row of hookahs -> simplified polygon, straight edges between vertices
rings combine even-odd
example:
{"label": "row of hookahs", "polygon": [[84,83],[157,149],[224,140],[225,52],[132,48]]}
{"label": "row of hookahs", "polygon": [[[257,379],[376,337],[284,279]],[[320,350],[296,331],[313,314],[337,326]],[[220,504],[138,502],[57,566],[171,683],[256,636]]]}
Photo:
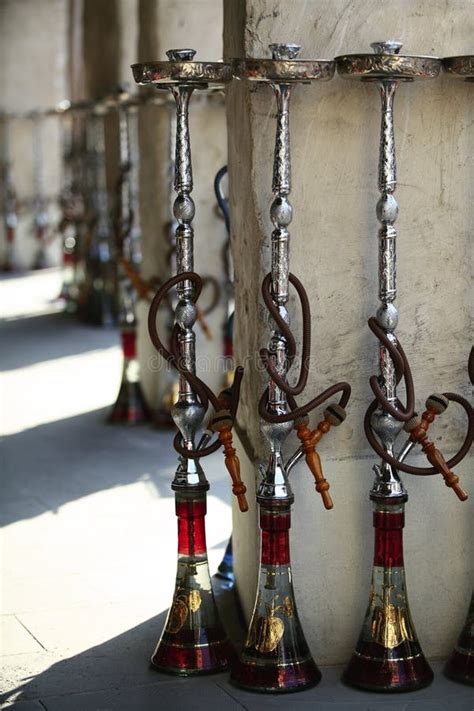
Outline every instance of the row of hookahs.
{"label": "row of hookahs", "polygon": [[[170,90],[176,103],[175,199],[173,210],[176,221],[176,275],[164,283],[153,298],[148,321],[150,337],[157,350],[179,373],[179,397],[171,412],[179,431],[173,441],[180,458],[173,483],[178,521],[178,564],[175,593],[162,634],[151,660],[158,670],[184,675],[217,672],[230,666],[232,682],[246,689],[264,692],[296,691],[317,684],[321,676],[306,643],[295,605],[290,567],[289,534],[293,496],[287,474],[304,457],[327,510],[333,505],[316,447],[324,435],[344,421],[351,390],[347,382],[336,383],[301,405],[296,402],[307,385],[311,338],[311,315],[307,295],[301,281],[289,271],[289,225],[292,220],[289,118],[291,85],[331,79],[336,69],[342,77],[376,83],[382,99],[377,215],[379,222],[379,307],[368,325],[378,340],[380,372],[369,379],[374,398],[367,411],[364,424],[368,441],[381,459],[371,491],[375,532],[375,555],[370,600],[357,647],[343,675],[346,683],[371,690],[400,691],[418,689],[432,682],[433,674],[418,641],[406,598],[402,538],[406,492],[398,471],[419,475],[439,474],[462,502],[468,498],[452,469],[466,455],[472,442],[474,429],[473,409],[464,398],[451,392],[431,395],[420,418],[415,412],[414,384],[407,357],[394,332],[397,326],[395,253],[397,212],[393,101],[400,82],[435,78],[441,70],[441,59],[423,56],[402,56],[399,41],[373,43],[374,54],[344,55],[334,61],[298,59],[298,45],[271,45],[272,58],[239,60],[231,63],[195,61],[193,49],[169,50],[168,61],[135,64],[132,68],[136,83]],[[208,567],[205,538],[206,491],[209,487],[200,460],[222,447],[241,512],[248,508],[232,436],[243,370],[237,366],[231,385],[217,395],[196,375],[194,326],[203,279],[193,270],[193,186],[188,115],[191,94],[223,84],[234,78],[271,84],[277,100],[277,121],[270,214],[274,229],[271,235],[271,270],[262,282],[262,296],[270,315],[271,333],[268,347],[259,352],[269,380],[258,404],[262,430],[270,451],[267,466],[261,466],[261,479],[257,494],[260,515],[261,555],[257,597],[244,648],[234,662],[215,602]],[[428,438],[428,428],[452,401],[464,409],[469,424],[460,452],[447,461]],[[474,681],[473,609],[447,669],[450,676],[470,683]],[[296,346],[287,308],[290,284],[297,293],[303,316],[301,366],[294,386],[286,377],[296,357]],[[175,286],[178,294],[170,346],[165,345],[156,325],[157,310]],[[445,60],[446,71],[473,79],[473,56]],[[419,443],[430,465],[422,468],[406,464],[405,457]],[[315,430],[309,428],[309,413],[336,394],[339,401],[328,404]],[[282,453],[283,441],[294,428],[301,445],[287,460]],[[405,405],[397,397],[397,385],[403,380],[406,392]],[[407,439],[400,447],[395,442],[404,430]],[[197,436],[207,415],[207,421],[199,441]]]}
{"label": "row of hookahs", "polygon": [[[182,676],[221,672],[230,667],[232,682],[246,689],[264,692],[285,692],[301,690],[317,684],[321,676],[305,640],[295,604],[290,567],[289,534],[293,496],[287,475],[304,458],[327,510],[333,506],[317,447],[324,434],[344,421],[351,390],[348,383],[340,382],[299,404],[296,399],[305,392],[309,373],[311,334],[310,304],[301,281],[289,271],[289,226],[292,220],[289,115],[291,85],[332,79],[336,68],[341,77],[376,83],[382,100],[377,217],[379,221],[379,307],[368,325],[378,340],[379,374],[369,379],[374,398],[365,415],[364,426],[368,441],[381,459],[372,489],[375,554],[370,601],[355,651],[343,675],[348,684],[375,691],[407,691],[425,687],[434,676],[419,644],[406,597],[403,552],[404,511],[407,494],[398,471],[421,476],[439,474],[462,502],[467,496],[452,470],[468,453],[474,434],[474,415],[471,405],[461,396],[448,392],[429,396],[421,418],[415,412],[415,391],[409,363],[395,332],[398,319],[396,300],[396,163],[393,118],[394,95],[401,82],[436,78],[442,68],[452,76],[474,81],[474,56],[445,58],[400,55],[399,41],[373,43],[374,53],[342,56],[332,61],[298,59],[298,45],[271,45],[272,58],[238,60],[230,63],[194,61],[193,50],[169,50],[167,61],[141,63],[132,67],[137,84],[170,91],[177,107],[172,129],[175,134],[174,220],[167,226],[170,257],[173,250],[176,275],[163,283],[143,280],[139,272],[141,260],[136,177],[131,169],[137,161],[133,122],[136,110],[143,98],[123,94],[112,101],[120,116],[121,177],[117,186],[116,247],[119,306],[125,366],[135,361],[136,299],[149,299],[157,287],[149,312],[149,333],[154,346],[178,374],[179,382],[171,415],[179,431],[173,441],[180,458],[173,483],[178,521],[178,565],[175,593],[164,628],[151,660],[154,668]],[[241,511],[247,511],[246,489],[241,480],[239,461],[231,440],[244,370],[237,366],[227,387],[217,395],[196,374],[194,322],[206,328],[203,311],[196,302],[209,280],[193,271],[193,187],[188,112],[191,95],[222,88],[232,79],[270,84],[277,99],[277,121],[270,216],[274,227],[271,237],[271,270],[262,283],[262,297],[270,315],[271,332],[269,345],[259,353],[269,379],[259,402],[261,429],[270,451],[267,464],[261,467],[257,499],[260,514],[261,552],[257,598],[243,649],[236,657],[219,618],[208,567],[205,534],[206,493],[209,488],[200,460],[222,448]],[[111,100],[94,105],[88,139],[100,168],[94,191],[98,250],[95,282],[112,283],[107,274],[111,259],[101,261],[107,241],[103,119]],[[469,424],[460,451],[448,461],[428,438],[428,428],[452,401],[464,410]],[[445,671],[451,678],[474,685],[474,598],[466,622]],[[303,319],[302,351],[295,385],[290,385],[287,375],[298,355],[287,308],[290,286],[297,292]],[[111,419],[137,421],[144,404],[138,390],[132,393],[124,370],[124,388]],[[414,467],[404,460],[418,443],[429,461],[429,467]],[[285,439],[294,429],[301,445],[289,458],[282,454]],[[157,314],[161,306],[169,311],[169,332],[158,333]],[[229,227],[228,207],[221,191],[222,173],[215,180],[219,205]],[[81,224],[74,201],[69,199],[66,226]],[[323,415],[315,430],[309,428],[309,413],[325,404]],[[97,311],[111,310],[111,295],[97,294]],[[397,386],[405,383],[406,404],[397,398]],[[474,381],[474,360],[469,359],[469,378]],[[407,435],[402,445],[396,443],[403,430]],[[91,109],[87,104],[74,108],[79,112]],[[156,102],[167,103],[162,92]]]}

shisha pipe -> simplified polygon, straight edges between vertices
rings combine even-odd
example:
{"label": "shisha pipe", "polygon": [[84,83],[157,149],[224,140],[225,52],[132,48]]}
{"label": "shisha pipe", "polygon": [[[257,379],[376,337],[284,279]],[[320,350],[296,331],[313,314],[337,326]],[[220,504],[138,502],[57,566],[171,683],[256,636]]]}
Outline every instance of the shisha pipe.
{"label": "shisha pipe", "polygon": [[60,119],[60,125],[62,149],[62,185],[59,198],[59,203],[61,210],[61,216],[57,227],[57,231],[61,237],[63,257],[63,281],[60,294],[60,298],[64,300],[68,311],[73,312],[77,310],[77,267],[81,229],[84,218],[84,203],[82,194],[78,188],[80,179],[75,170],[77,163],[77,128],[75,124],[76,119],[73,114],[67,113]]}
{"label": "shisha pipe", "polygon": [[82,314],[85,321],[97,325],[108,327],[115,325],[116,315],[116,278],[113,257],[112,230],[109,209],[109,201],[106,174],[105,133],[105,118],[108,108],[105,102],[95,102],[89,114],[86,126],[87,136],[87,180],[89,224],[89,233],[85,245],[85,275],[80,297]]}
{"label": "shisha pipe", "polygon": [[[457,641],[456,645],[445,667],[445,673],[450,679],[474,686],[474,591],[473,591],[469,608],[465,623]],[[454,78],[459,78],[474,85],[474,55],[464,55],[443,59],[443,68],[448,75]],[[468,364],[468,371],[470,382],[474,387],[474,347],[470,353]]]}
{"label": "shisha pipe", "polygon": [[[87,210],[88,194],[94,191],[87,183],[87,172],[90,168],[88,162],[86,127],[87,115],[92,109],[93,102],[86,101],[71,103],[65,99],[47,114],[59,116],[63,138],[63,186],[60,196],[61,215],[57,230],[62,237],[63,245],[65,273],[61,295],[66,301],[66,308],[71,311],[78,311],[80,307],[81,288],[84,282],[86,241],[89,230]],[[68,273],[72,271],[72,279]]]}
{"label": "shisha pipe", "polygon": [[44,115],[38,112],[33,112],[30,116],[32,123],[33,176],[34,192],[34,235],[37,241],[37,251],[34,262],[33,268],[40,269],[47,266],[45,250],[48,240],[48,236],[50,225],[47,202],[45,195],[44,182],[43,138]]}
{"label": "shisha pipe", "polygon": [[[171,91],[176,103],[176,141],[174,214],[178,224],[176,231],[176,252],[177,274],[162,285],[152,301],[148,323],[151,340],[159,352],[179,373],[179,397],[171,412],[178,429],[173,445],[180,455],[178,467],[172,485],[175,495],[178,520],[178,566],[176,586],[172,605],[162,634],[152,658],[152,664],[159,669],[182,675],[209,673],[224,670],[228,665],[231,652],[215,603],[209,572],[205,539],[206,491],[210,488],[199,460],[223,446],[226,465],[233,481],[233,490],[242,511],[248,510],[244,485],[240,479],[239,462],[232,444],[232,427],[237,410],[242,370],[237,368],[233,385],[217,397],[195,373],[195,337],[193,326],[196,319],[196,305],[202,286],[202,280],[193,270],[194,255],[193,220],[195,209],[191,194],[193,186],[188,117],[188,106],[193,91],[223,84],[232,78],[229,64],[193,61],[195,50],[183,49],[167,51],[168,61],[132,65],[135,81],[139,84],[151,84]],[[174,324],[169,350],[163,343],[157,331],[156,316],[161,303],[175,285],[178,293]],[[210,404],[215,410],[208,423],[208,428],[197,447],[194,441]],[[213,432],[219,436],[209,445]]]}
{"label": "shisha pipe", "polygon": [[2,197],[2,201],[5,236],[5,254],[3,266],[3,271],[11,271],[14,267],[14,244],[18,220],[17,213],[17,198],[12,178],[10,150],[11,149],[10,118],[2,115],[1,119],[3,131],[2,132],[2,149],[1,172],[3,192]]}
{"label": "shisha pipe", "polygon": [[119,133],[119,151],[120,167],[116,190],[116,213],[114,222],[115,240],[115,247],[117,255],[117,281],[119,322],[123,359],[122,376],[118,396],[108,417],[108,422],[115,424],[137,425],[151,420],[151,413],[141,388],[139,364],[137,357],[137,321],[136,308],[138,296],[134,283],[130,277],[130,269],[138,276],[142,259],[141,248],[141,236],[138,191],[138,107],[124,87],[120,87],[117,92],[115,106],[118,115]]}
{"label": "shisha pipe", "polygon": [[[370,383],[375,399],[365,414],[364,427],[369,443],[382,459],[381,465],[374,466],[376,478],[369,496],[374,503],[375,551],[370,602],[356,649],[343,677],[346,683],[362,688],[379,691],[406,691],[420,688],[432,682],[433,674],[422,652],[410,614],[406,593],[403,553],[404,505],[408,497],[397,470],[420,475],[440,473],[462,501],[467,497],[450,467],[459,462],[466,453],[472,440],[473,425],[472,410],[465,399],[452,393],[431,396],[427,401],[427,408],[420,421],[414,411],[415,395],[413,381],[406,355],[394,332],[398,321],[398,312],[394,303],[396,296],[396,231],[394,226],[398,213],[398,206],[394,196],[396,185],[396,161],[393,116],[393,102],[398,83],[437,77],[440,69],[440,60],[432,57],[404,56],[398,54],[402,45],[396,41],[372,43],[375,54],[347,55],[336,58],[338,72],[343,77],[378,83],[382,102],[379,165],[379,189],[381,196],[377,204],[377,216],[381,226],[379,232],[379,296],[381,303],[375,318],[369,319],[369,327],[379,340],[380,377],[371,376]],[[427,437],[428,428],[438,414],[445,410],[450,400],[462,405],[468,417],[469,427],[465,442],[456,456],[446,462],[439,451]],[[402,462],[418,441],[433,467],[415,467]],[[394,454],[395,441],[403,427],[409,432],[409,438],[398,454]],[[403,378],[406,390],[406,404],[402,405],[397,396],[397,385]]]}
{"label": "shisha pipe", "polygon": [[[304,636],[295,605],[289,554],[289,531],[291,523],[291,506],[294,500],[288,478],[290,468],[304,455],[326,508],[332,507],[328,483],[324,477],[315,447],[325,432],[345,419],[345,408],[350,395],[350,386],[343,382],[334,385],[303,406],[298,406],[295,397],[303,393],[307,381],[310,350],[310,313],[307,295],[301,283],[289,270],[289,227],[292,217],[292,208],[288,198],[291,187],[289,112],[291,84],[330,79],[334,76],[334,62],[323,60],[296,60],[300,47],[292,44],[270,45],[273,59],[245,59],[236,63],[235,73],[238,78],[270,84],[275,92],[278,110],[273,171],[273,202],[270,209],[270,216],[275,228],[271,237],[271,272],[263,279],[262,290],[264,301],[270,313],[271,338],[268,349],[263,349],[259,354],[270,378],[259,404],[262,432],[269,445],[270,453],[267,467],[261,466],[262,480],[257,493],[257,501],[260,508],[261,554],[257,597],[245,644],[231,677],[233,683],[248,690],[266,692],[284,692],[297,691],[317,684],[322,676],[312,657]],[[303,312],[303,342],[302,365],[296,386],[289,386],[286,375],[296,356],[295,339],[289,327],[288,301],[290,283],[297,290]],[[341,393],[340,402],[327,407],[322,421],[313,432],[308,428],[308,413],[336,393]],[[301,452],[296,453],[285,464],[282,453],[283,442],[294,427],[302,443]]]}

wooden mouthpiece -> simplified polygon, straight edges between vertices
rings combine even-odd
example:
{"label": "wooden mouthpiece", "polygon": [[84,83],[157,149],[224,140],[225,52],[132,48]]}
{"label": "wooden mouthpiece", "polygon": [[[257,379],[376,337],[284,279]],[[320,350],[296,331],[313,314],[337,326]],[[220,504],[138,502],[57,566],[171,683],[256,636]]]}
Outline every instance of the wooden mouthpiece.
{"label": "wooden mouthpiece", "polygon": [[120,263],[124,270],[127,276],[132,283],[137,293],[141,299],[147,299],[149,295],[151,289],[151,285],[143,279],[133,267],[128,260],[123,257],[120,257]]}
{"label": "wooden mouthpiece", "polygon": [[321,496],[325,507],[328,511],[333,508],[333,502],[329,492],[330,486],[323,473],[319,453],[315,450],[316,445],[325,433],[329,431],[331,424],[325,419],[319,424],[317,429],[312,432],[303,421],[298,424],[296,429],[297,435],[301,442],[305,453],[305,460],[315,480],[315,489]]}
{"label": "wooden mouthpiece", "polygon": [[424,444],[422,448],[433,467],[443,476],[446,486],[452,489],[461,501],[464,501],[468,499],[468,495],[459,484],[459,477],[450,470],[441,452],[437,449],[433,443],[427,440]]}
{"label": "wooden mouthpiece", "polygon": [[[443,476],[446,486],[452,489],[460,500],[464,501],[468,499],[468,495],[459,484],[459,477],[450,470],[442,454],[428,438],[427,433],[430,425],[438,414],[445,409],[441,410],[429,406],[427,410],[423,413],[422,418],[410,432],[410,438],[421,445],[422,449],[431,465]],[[431,403],[429,398],[426,405]]]}
{"label": "wooden mouthpiece", "polygon": [[240,511],[244,512],[248,511],[248,505],[245,494],[247,489],[240,476],[240,463],[234,447],[233,448],[232,427],[233,422],[230,413],[230,403],[231,391],[228,389],[221,392],[218,399],[223,409],[215,413],[214,417],[211,424],[211,428],[218,433],[219,438],[223,446],[226,467],[232,479],[232,492],[237,498]]}

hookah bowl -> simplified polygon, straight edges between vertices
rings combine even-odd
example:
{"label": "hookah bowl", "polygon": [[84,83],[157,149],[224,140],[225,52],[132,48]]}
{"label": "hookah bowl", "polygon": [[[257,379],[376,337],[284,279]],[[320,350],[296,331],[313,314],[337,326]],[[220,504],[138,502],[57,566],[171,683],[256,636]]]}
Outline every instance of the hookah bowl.
{"label": "hookah bowl", "polygon": [[[316,685],[322,677],[308,647],[298,615],[292,581],[289,534],[291,523],[291,507],[295,499],[288,480],[289,469],[302,455],[302,450],[285,464],[281,450],[285,439],[299,421],[303,427],[308,418],[299,414],[294,398],[287,393],[300,394],[307,379],[300,375],[301,388],[289,388],[285,377],[295,355],[289,352],[289,340],[294,338],[288,331],[289,316],[286,306],[289,295],[289,283],[300,283],[289,271],[289,226],[292,216],[292,208],[288,198],[291,188],[289,109],[291,86],[295,83],[331,79],[334,73],[334,63],[330,61],[297,60],[299,45],[270,45],[272,59],[245,59],[237,61],[234,68],[235,78],[270,84],[275,92],[278,110],[272,188],[275,197],[269,211],[275,228],[271,239],[272,271],[264,280],[262,289],[265,302],[271,313],[270,325],[273,330],[269,346],[265,351],[269,384],[260,402],[261,430],[270,447],[268,466],[261,465],[262,480],[257,493],[261,534],[261,554],[256,601],[243,650],[231,673],[231,683],[250,691],[273,693],[295,692]],[[324,494],[318,485],[328,509],[333,505],[327,491],[329,486],[324,479]],[[309,330],[311,317],[307,313],[306,321]],[[300,361],[308,362],[304,353]],[[313,457],[319,457],[311,446]]]}
{"label": "hookah bowl", "polygon": [[[395,459],[394,444],[404,425],[406,430],[414,433],[419,422],[409,401],[414,399],[413,383],[404,353],[394,334],[398,319],[398,312],[394,303],[396,296],[396,231],[393,226],[398,216],[398,206],[394,196],[396,185],[396,160],[393,115],[394,96],[399,83],[434,78],[439,74],[441,61],[433,57],[399,55],[402,44],[396,41],[373,42],[374,54],[344,55],[335,59],[338,72],[342,77],[378,83],[382,102],[378,185],[381,196],[377,204],[377,216],[381,226],[379,232],[379,296],[381,303],[375,319],[369,319],[369,326],[380,340],[379,353],[380,377],[371,377],[371,386],[377,398],[366,413],[365,431],[371,445],[384,461],[374,467],[376,478],[369,496],[373,502],[373,523],[375,530],[374,562],[370,600],[355,651],[343,675],[344,683],[373,691],[397,692],[410,691],[429,685],[433,678],[433,673],[422,652],[410,614],[406,589],[403,555],[404,506],[408,498],[397,469],[410,471],[402,461],[414,445],[415,440],[411,438]],[[426,403],[434,407],[423,414],[424,436],[429,422],[447,406],[444,396],[432,396]],[[396,387],[402,376],[406,379],[407,405],[404,411],[397,398]],[[442,469],[429,471],[412,468],[411,473],[436,473]],[[376,434],[381,444],[375,440],[372,431]],[[440,399],[444,402],[437,412]]]}
{"label": "hookah bowl", "polygon": [[[149,316],[150,337],[160,352],[179,370],[179,397],[172,410],[172,416],[180,432],[175,439],[175,447],[180,453],[179,464],[172,485],[174,491],[178,521],[178,558],[176,584],[173,600],[162,634],[152,657],[152,665],[159,670],[184,676],[223,672],[234,654],[220,619],[213,592],[209,571],[205,533],[206,495],[209,485],[200,462],[200,457],[205,455],[205,448],[200,449],[204,436],[195,451],[195,437],[202,424],[206,409],[203,403],[210,392],[195,375],[195,336],[193,327],[198,313],[194,302],[198,295],[196,284],[203,281],[193,272],[194,244],[192,222],[195,210],[191,194],[193,185],[188,114],[189,101],[193,91],[217,87],[230,80],[232,75],[230,66],[221,62],[193,62],[194,50],[182,49],[167,51],[168,61],[137,64],[131,66],[136,83],[172,91],[176,104],[176,147],[174,188],[177,194],[173,209],[176,220],[176,258],[177,274],[162,286],[153,300]],[[175,311],[175,325],[171,341],[178,352],[173,355],[164,348],[156,332],[156,313],[161,301],[171,287],[177,285],[178,299]],[[176,444],[180,439],[184,443],[178,448]],[[195,394],[199,386],[200,396]]]}

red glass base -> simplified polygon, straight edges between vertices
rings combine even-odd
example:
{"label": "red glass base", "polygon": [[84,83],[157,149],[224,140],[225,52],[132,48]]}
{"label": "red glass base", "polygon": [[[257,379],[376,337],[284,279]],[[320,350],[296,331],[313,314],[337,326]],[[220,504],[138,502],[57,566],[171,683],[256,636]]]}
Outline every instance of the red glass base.
{"label": "red glass base", "polygon": [[139,383],[137,382],[130,382],[124,381],[121,385],[118,397],[108,418],[108,422],[111,424],[134,425],[150,421],[151,419],[151,413],[146,402]]}
{"label": "red glass base", "polygon": [[455,649],[445,667],[445,675],[449,678],[455,681],[474,686],[474,652],[463,653]]}
{"label": "red glass base", "polygon": [[312,658],[299,662],[279,665],[274,663],[269,665],[248,663],[239,660],[232,669],[231,682],[235,685],[250,691],[265,693],[288,693],[300,691],[317,685],[321,679],[321,674]]}
{"label": "red glass base", "polygon": [[383,658],[384,648],[380,647],[380,653],[376,653],[374,648],[380,645],[372,644],[365,654],[360,651],[354,653],[342,677],[344,683],[352,686],[371,691],[400,693],[420,689],[429,685],[433,679],[433,673],[423,654],[419,653],[415,656],[397,656],[397,649],[390,650],[392,658]]}
{"label": "red glass base", "polygon": [[151,659],[152,666],[158,670],[171,674],[184,676],[221,673],[228,669],[230,661],[235,654],[222,629],[214,630],[200,628],[200,643],[195,643],[193,639],[189,639],[189,635],[168,635],[164,632]]}

